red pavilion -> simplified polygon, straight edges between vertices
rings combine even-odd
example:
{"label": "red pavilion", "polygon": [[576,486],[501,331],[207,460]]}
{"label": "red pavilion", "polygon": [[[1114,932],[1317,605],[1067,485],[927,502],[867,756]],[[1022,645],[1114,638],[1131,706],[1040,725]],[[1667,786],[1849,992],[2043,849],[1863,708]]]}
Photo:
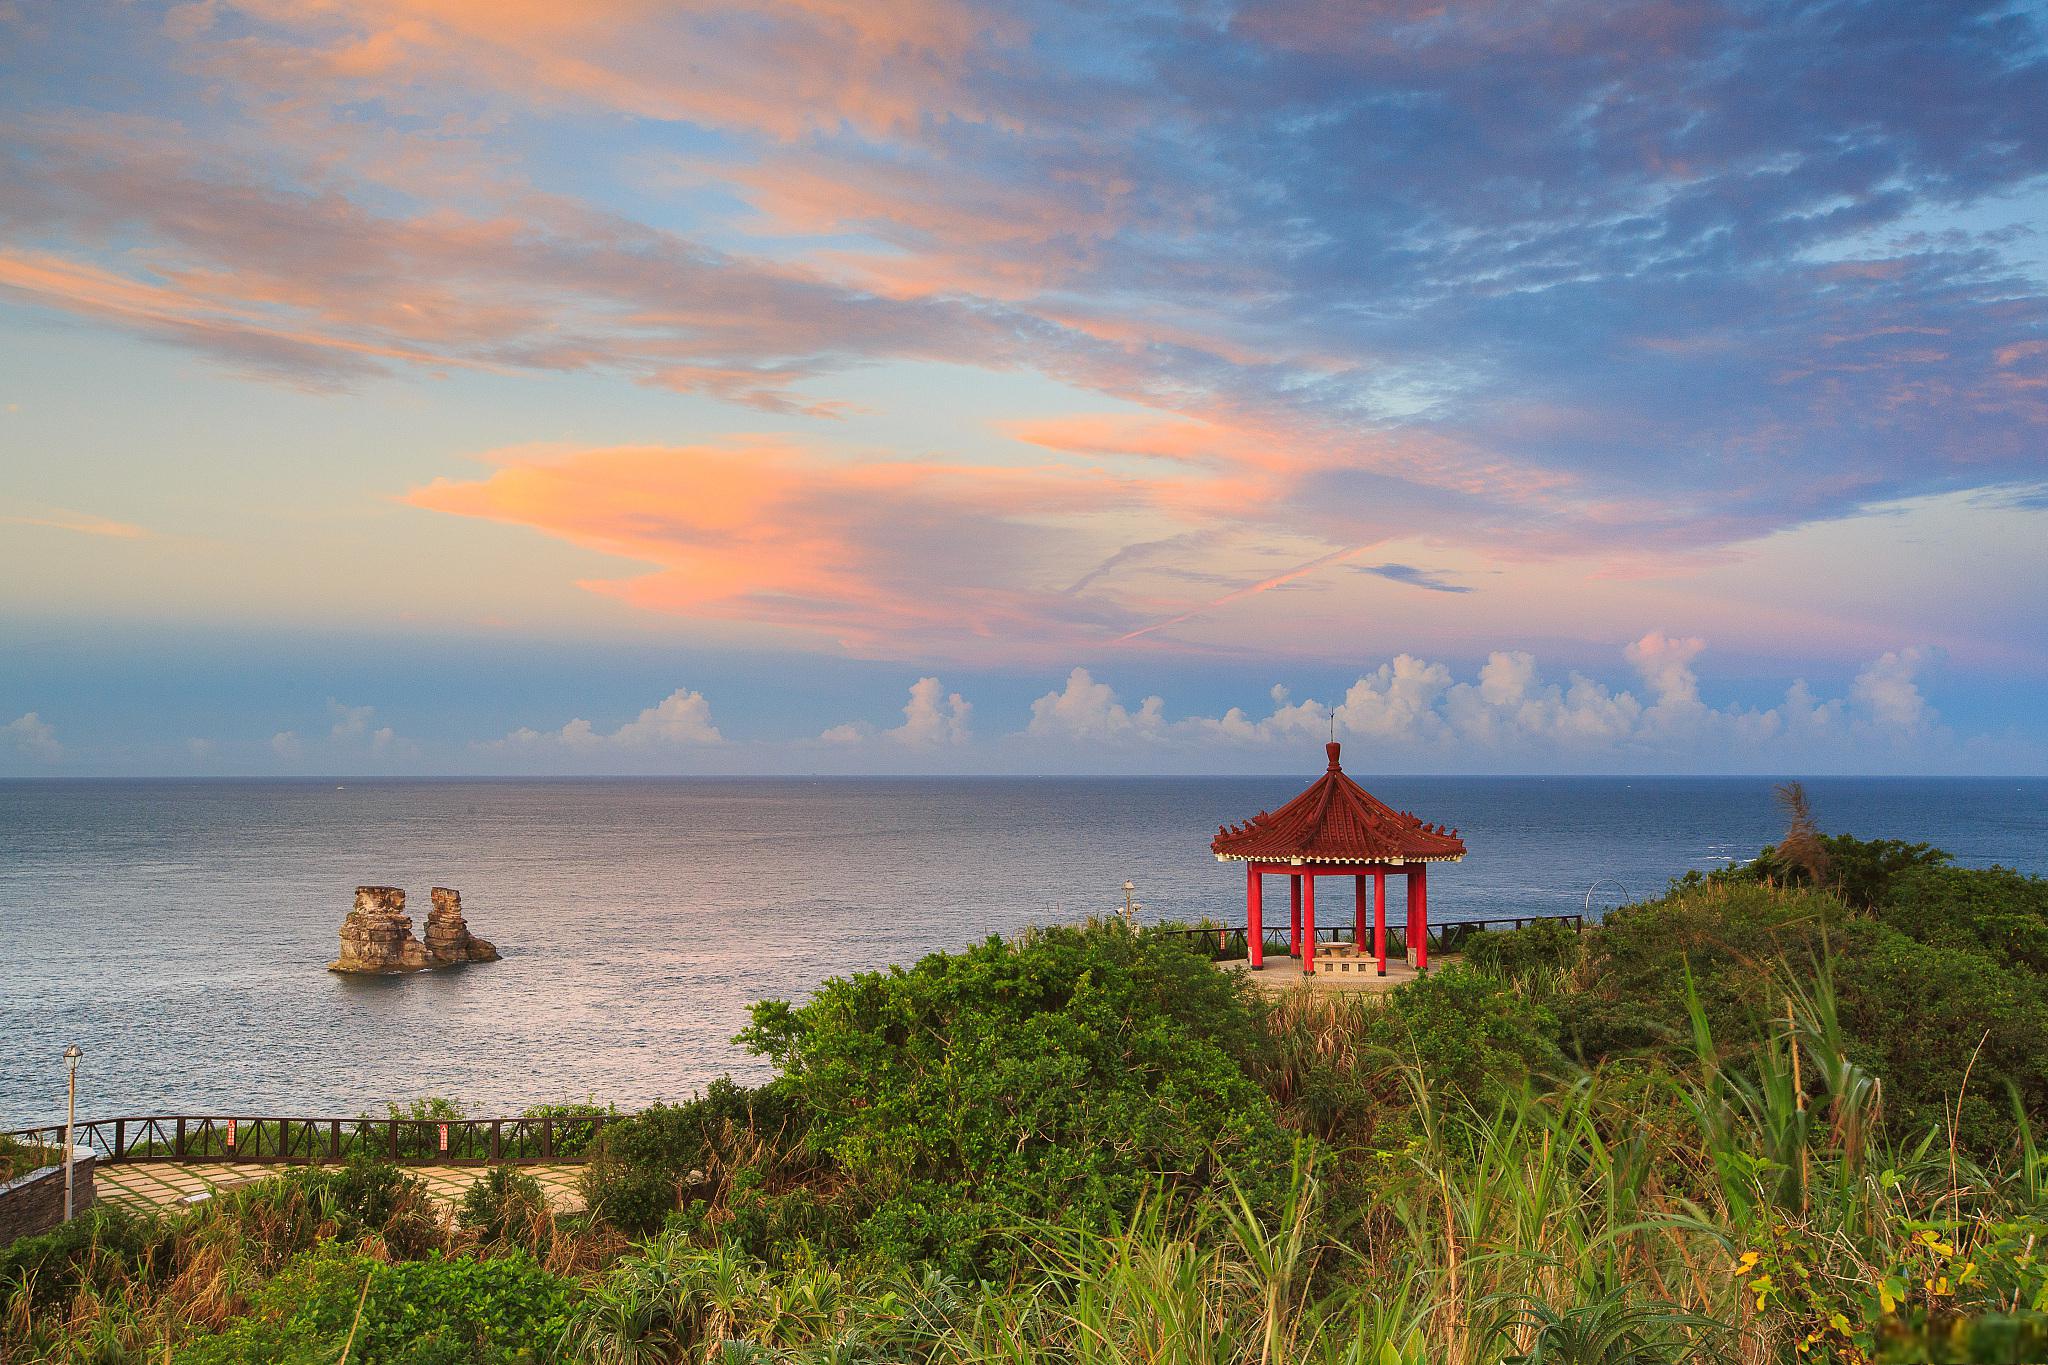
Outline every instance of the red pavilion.
{"label": "red pavilion", "polygon": [[1467,851],[1456,830],[1423,823],[1417,816],[1391,809],[1341,772],[1339,742],[1327,744],[1328,769],[1313,785],[1275,812],[1262,812],[1244,824],[1221,827],[1210,845],[1218,861],[1245,863],[1247,875],[1247,932],[1250,967],[1263,967],[1263,882],[1268,874],[1289,878],[1289,954],[1299,959],[1304,975],[1315,973],[1316,877],[1351,876],[1355,883],[1355,943],[1361,953],[1365,942],[1368,881],[1372,887],[1372,942],[1378,976],[1387,974],[1386,883],[1389,872],[1405,876],[1407,896],[1406,939],[1409,959],[1418,971],[1427,969],[1427,874],[1430,863],[1460,861]]}

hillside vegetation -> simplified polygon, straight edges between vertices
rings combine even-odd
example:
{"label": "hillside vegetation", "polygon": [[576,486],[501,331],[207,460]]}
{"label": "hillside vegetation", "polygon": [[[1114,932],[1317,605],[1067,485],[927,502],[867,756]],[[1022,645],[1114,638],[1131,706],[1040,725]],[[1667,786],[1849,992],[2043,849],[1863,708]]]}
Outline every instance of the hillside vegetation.
{"label": "hillside vegetation", "polygon": [[763,1002],[741,1040],[776,1063],[777,1079],[756,1090],[721,1081],[701,1097],[608,1125],[584,1180],[589,1212],[556,1217],[517,1171],[493,1170],[451,1216],[399,1170],[374,1164],[292,1172],[163,1221],[102,1212],[0,1253],[0,1361],[437,1365],[527,1362],[1352,1362],[1994,1361],[2048,1358],[2048,1166],[2033,1138],[2048,1109],[2048,883],[2002,870],[1960,869],[1926,846],[1820,835],[1797,808],[1786,840],[1743,868],[1687,878],[1580,937],[1550,924],[1473,939],[1463,960],[1376,1002],[1353,996],[1258,998],[1172,935],[1109,924],[1055,928],[825,985],[808,1003]]}

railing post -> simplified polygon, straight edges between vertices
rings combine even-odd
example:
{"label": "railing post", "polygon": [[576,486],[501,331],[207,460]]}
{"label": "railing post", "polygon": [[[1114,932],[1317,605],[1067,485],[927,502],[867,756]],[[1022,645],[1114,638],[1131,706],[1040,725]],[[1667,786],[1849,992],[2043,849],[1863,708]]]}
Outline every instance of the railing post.
{"label": "railing post", "polygon": [[122,1161],[125,1147],[125,1119],[116,1119],[115,1124],[115,1135],[113,1161],[118,1162]]}
{"label": "railing post", "polygon": [[388,1155],[390,1160],[395,1163],[398,1157],[398,1134],[399,1120],[394,1117],[387,1120],[388,1130]]}
{"label": "railing post", "polygon": [[490,1142],[490,1159],[494,1162],[501,1160],[501,1120],[493,1119],[491,1123]]}
{"label": "railing post", "polygon": [[186,1152],[186,1121],[183,1116],[179,1116],[176,1121],[176,1125],[174,1145],[174,1157],[181,1160],[185,1158]]}
{"label": "railing post", "polygon": [[341,1157],[340,1136],[340,1119],[331,1119],[329,1139],[330,1159],[338,1163]]}
{"label": "railing post", "polygon": [[541,1136],[542,1154],[545,1159],[553,1160],[552,1117],[542,1119],[542,1132]]}

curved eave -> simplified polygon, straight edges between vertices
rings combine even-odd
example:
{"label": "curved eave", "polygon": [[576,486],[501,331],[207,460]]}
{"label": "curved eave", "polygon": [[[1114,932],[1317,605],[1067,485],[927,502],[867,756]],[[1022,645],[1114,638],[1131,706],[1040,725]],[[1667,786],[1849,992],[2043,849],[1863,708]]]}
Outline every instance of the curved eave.
{"label": "curved eave", "polygon": [[1461,862],[1465,853],[1446,854],[1392,855],[1356,858],[1336,857],[1298,857],[1294,856],[1215,852],[1214,856],[1218,862],[1251,862],[1281,864],[1292,866],[1360,866],[1379,865],[1400,866],[1413,863],[1448,862]]}

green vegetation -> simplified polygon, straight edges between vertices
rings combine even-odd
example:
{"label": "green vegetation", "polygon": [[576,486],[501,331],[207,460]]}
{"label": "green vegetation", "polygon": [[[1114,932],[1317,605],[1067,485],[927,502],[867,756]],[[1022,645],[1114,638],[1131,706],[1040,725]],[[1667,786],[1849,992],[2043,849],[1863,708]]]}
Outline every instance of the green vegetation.
{"label": "green vegetation", "polygon": [[4,1183],[62,1159],[61,1148],[54,1150],[32,1143],[25,1143],[10,1137],[0,1136],[0,1183]]}
{"label": "green vegetation", "polygon": [[1686,879],[1581,937],[1549,924],[1471,938],[1463,959],[1387,996],[1253,996],[1207,961],[1214,940],[1105,924],[1049,930],[827,985],[804,1005],[762,1004],[742,1040],[776,1062],[778,1079],[756,1090],[732,1084],[610,1124],[592,1147],[582,1215],[554,1214],[528,1176],[496,1167],[451,1211],[387,1165],[294,1171],[169,1220],[103,1212],[0,1253],[0,1362],[402,1362],[971,1362],[1180,1363],[2003,1361],[2048,1356],[2048,1163],[2034,1137],[2047,1113],[2048,886],[2004,870],[1961,869],[1925,846],[1822,835],[1798,802],[1785,840],[1750,865]]}

